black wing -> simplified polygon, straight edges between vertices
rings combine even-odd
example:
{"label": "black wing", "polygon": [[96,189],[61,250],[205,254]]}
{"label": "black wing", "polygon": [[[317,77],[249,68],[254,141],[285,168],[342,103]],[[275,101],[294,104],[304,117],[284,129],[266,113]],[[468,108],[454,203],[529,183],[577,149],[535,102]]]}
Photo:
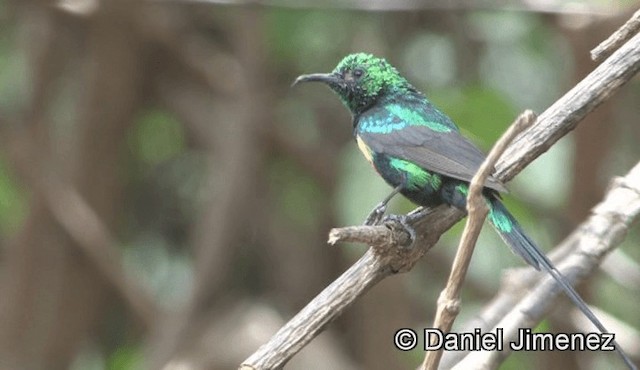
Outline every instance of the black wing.
{"label": "black wing", "polygon": [[[375,133],[358,130],[358,134],[365,143],[375,152],[406,160],[416,164],[427,170],[442,174],[449,177],[469,182],[475,174],[485,159],[485,155],[472,143],[464,137],[456,130],[445,132],[438,132],[421,125],[411,125],[385,133]],[[490,175],[484,186],[500,192],[508,191],[501,182]]]}

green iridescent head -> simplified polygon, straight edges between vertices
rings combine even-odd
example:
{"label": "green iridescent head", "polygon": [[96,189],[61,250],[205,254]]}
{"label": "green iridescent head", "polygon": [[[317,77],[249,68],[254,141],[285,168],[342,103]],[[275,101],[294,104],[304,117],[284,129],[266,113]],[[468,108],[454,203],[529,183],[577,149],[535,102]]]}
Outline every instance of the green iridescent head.
{"label": "green iridescent head", "polygon": [[337,93],[343,102],[353,114],[358,114],[364,111],[387,93],[412,88],[405,78],[401,76],[397,70],[384,59],[365,53],[347,55],[330,74],[312,74],[299,76],[294,83],[313,81],[318,81],[326,84]]}

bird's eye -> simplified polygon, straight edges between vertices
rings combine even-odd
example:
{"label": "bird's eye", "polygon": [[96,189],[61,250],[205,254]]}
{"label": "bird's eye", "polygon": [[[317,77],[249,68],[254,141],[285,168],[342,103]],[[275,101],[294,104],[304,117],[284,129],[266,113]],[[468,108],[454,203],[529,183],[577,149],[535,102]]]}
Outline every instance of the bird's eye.
{"label": "bird's eye", "polygon": [[358,68],[353,71],[353,76],[357,79],[361,78],[363,76],[364,72],[363,70]]}

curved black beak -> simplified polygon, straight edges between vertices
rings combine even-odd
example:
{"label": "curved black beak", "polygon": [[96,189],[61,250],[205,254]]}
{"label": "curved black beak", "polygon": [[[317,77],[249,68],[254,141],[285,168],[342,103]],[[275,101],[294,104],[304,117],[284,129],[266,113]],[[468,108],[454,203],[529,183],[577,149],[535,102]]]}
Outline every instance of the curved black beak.
{"label": "curved black beak", "polygon": [[335,84],[340,84],[344,81],[338,75],[331,73],[316,73],[310,74],[302,75],[296,78],[296,80],[292,83],[292,87],[302,82],[322,82],[330,85]]}

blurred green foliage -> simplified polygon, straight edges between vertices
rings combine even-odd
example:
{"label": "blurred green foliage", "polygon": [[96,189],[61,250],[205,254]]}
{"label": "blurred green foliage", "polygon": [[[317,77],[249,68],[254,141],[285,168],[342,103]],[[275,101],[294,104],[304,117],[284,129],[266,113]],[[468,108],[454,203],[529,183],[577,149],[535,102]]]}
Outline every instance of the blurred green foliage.
{"label": "blurred green foliage", "polygon": [[137,347],[120,347],[107,359],[106,370],[133,370],[142,368],[142,351]]}
{"label": "blurred green foliage", "polygon": [[159,165],[175,156],[184,150],[185,146],[185,139],[183,129],[180,122],[173,117],[167,112],[157,109],[152,109],[141,115],[130,138],[130,146],[138,160],[146,165],[151,167]]}
{"label": "blurred green foliage", "polygon": [[270,181],[270,187],[276,190],[276,196],[275,203],[279,205],[279,210],[285,216],[284,219],[291,223],[293,227],[300,228],[302,232],[307,233],[312,232],[315,226],[318,222],[318,217],[322,210],[321,196],[319,196],[322,192],[317,183],[289,160],[285,159],[278,159],[273,161],[269,167]]}
{"label": "blurred green foliage", "polygon": [[28,197],[15,181],[13,175],[4,161],[0,160],[0,227],[3,235],[10,236],[17,231],[23,220],[26,214]]}

